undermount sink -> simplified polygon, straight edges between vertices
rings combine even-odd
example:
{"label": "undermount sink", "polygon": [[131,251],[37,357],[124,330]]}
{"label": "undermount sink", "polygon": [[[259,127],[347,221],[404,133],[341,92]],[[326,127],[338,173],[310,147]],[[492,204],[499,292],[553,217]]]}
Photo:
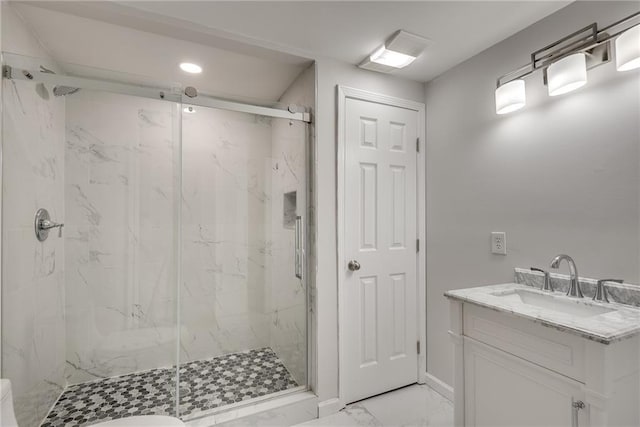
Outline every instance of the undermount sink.
{"label": "undermount sink", "polygon": [[547,294],[521,289],[497,292],[491,294],[507,301],[525,304],[549,310],[561,312],[569,315],[581,317],[591,317],[615,311],[615,308],[611,308],[605,307],[591,303],[582,299],[571,298],[559,295]]}

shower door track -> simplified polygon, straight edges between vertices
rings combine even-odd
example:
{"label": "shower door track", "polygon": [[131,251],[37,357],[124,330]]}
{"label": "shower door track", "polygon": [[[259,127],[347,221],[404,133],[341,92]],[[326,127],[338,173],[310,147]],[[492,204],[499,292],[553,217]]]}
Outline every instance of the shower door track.
{"label": "shower door track", "polygon": [[6,65],[2,68],[3,78],[22,80],[61,85],[74,88],[94,90],[122,94],[193,105],[227,110],[299,121],[310,123],[311,119],[309,112],[300,112],[231,101],[204,94],[199,94],[194,97],[187,96],[182,88],[160,88],[82,77],[55,74],[48,72],[27,70]]}

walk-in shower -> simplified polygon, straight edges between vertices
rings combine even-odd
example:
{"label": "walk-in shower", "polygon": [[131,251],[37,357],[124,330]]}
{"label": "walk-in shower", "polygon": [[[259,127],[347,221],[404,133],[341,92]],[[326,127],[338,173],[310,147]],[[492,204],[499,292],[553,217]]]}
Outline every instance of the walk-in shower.
{"label": "walk-in shower", "polygon": [[[202,95],[184,97],[182,88],[135,85],[120,81],[50,73],[37,60],[3,55],[2,240],[2,377],[12,380],[17,418],[21,426],[87,425],[103,420],[143,414],[175,415],[187,420],[307,388],[307,294],[305,269],[308,166],[308,114],[226,101]],[[34,214],[41,208],[47,209],[49,224],[65,224],[42,241],[34,234]]]}

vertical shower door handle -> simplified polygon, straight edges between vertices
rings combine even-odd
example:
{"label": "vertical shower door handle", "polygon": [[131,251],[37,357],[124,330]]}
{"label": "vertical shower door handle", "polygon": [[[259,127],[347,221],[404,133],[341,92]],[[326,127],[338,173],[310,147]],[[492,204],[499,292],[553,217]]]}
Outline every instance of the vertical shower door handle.
{"label": "vertical shower door handle", "polygon": [[296,216],[295,227],[295,253],[294,257],[295,269],[295,276],[300,279],[303,279],[304,263],[304,233],[303,220],[301,216]]}

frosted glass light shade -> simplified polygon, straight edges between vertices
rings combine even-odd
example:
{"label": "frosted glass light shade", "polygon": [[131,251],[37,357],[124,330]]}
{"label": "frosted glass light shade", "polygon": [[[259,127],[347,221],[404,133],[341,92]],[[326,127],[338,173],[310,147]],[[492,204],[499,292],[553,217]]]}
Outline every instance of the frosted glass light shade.
{"label": "frosted glass light shade", "polygon": [[507,114],[516,111],[524,107],[526,103],[525,82],[519,78],[518,80],[514,80],[498,87],[495,92],[496,112],[498,115]]}
{"label": "frosted glass light shade", "polygon": [[619,36],[615,41],[616,55],[616,66],[618,71],[627,71],[640,67],[640,25],[636,25]]}
{"label": "frosted glass light shade", "polygon": [[399,52],[388,49],[384,45],[370,55],[370,61],[384,65],[390,66],[396,68],[403,68],[411,64],[416,58],[416,57]]}
{"label": "frosted glass light shade", "polygon": [[586,57],[584,53],[577,53],[568,56],[550,65],[547,70],[548,88],[548,92],[550,96],[558,96],[575,90],[585,85],[587,81]]}

